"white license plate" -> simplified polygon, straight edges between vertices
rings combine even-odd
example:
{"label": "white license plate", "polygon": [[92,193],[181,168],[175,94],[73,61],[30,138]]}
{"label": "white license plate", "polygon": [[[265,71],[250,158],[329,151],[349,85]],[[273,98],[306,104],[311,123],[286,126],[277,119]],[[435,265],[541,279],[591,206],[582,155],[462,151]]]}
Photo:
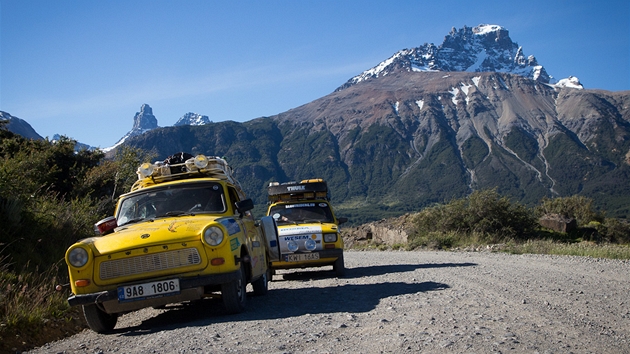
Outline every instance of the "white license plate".
{"label": "white license plate", "polygon": [[129,300],[146,298],[162,296],[168,294],[178,293],[180,291],[179,280],[177,279],[169,279],[165,280],[135,285],[123,286],[118,288],[118,297],[119,301],[124,301]]}
{"label": "white license plate", "polygon": [[320,260],[319,253],[304,253],[302,254],[292,254],[286,255],[286,261],[289,262],[307,261],[310,260]]}

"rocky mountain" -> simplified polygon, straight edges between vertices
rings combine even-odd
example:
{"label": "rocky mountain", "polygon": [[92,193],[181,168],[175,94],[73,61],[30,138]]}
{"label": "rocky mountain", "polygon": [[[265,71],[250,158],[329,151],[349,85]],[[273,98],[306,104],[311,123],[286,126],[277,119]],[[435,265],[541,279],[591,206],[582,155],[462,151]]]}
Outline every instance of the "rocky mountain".
{"label": "rocky mountain", "polygon": [[[90,145],[78,142],[76,142],[74,150],[76,151],[85,150],[94,150],[99,149]],[[54,134],[51,140],[54,143],[58,141],[62,138],[62,136],[58,134]]]}
{"label": "rocky mountain", "polygon": [[43,140],[43,137],[38,134],[32,127],[29,123],[22,119],[15,117],[10,114],[6,112],[0,111],[0,121],[4,120],[8,121],[7,128],[10,131],[16,134],[18,134],[26,138],[31,139]]}
{"label": "rocky mountain", "polygon": [[327,179],[336,208],[354,224],[415,211],[428,205],[466,196],[474,190],[496,188],[498,192],[524,204],[535,205],[543,197],[582,195],[590,197],[611,216],[630,217],[630,91],[616,92],[584,89],[576,76],[555,83],[533,56],[525,57],[521,48],[509,38],[508,31],[499,26],[480,25],[451,31],[440,46],[429,44],[396,53],[393,57],[351,79],[332,93],[286,112],[241,123],[231,121],[159,128],[149,106],[144,104],[134,118],[134,129],[118,143],[156,151],[160,160],[178,151],[226,157],[246,191],[260,206],[266,203],[266,187],[269,182],[321,178]]}
{"label": "rocky mountain", "polygon": [[117,143],[110,147],[101,150],[108,152],[114,149],[122,144],[130,138],[136,136],[140,135],[151,130],[158,128],[158,123],[157,119],[153,114],[152,108],[147,104],[143,104],[141,107],[140,112],[136,112],[136,113],[133,119],[133,126],[131,130],[120,139]]}
{"label": "rocky mountain", "polygon": [[403,70],[357,83],[284,113],[243,123],[221,122],[195,127],[189,126],[162,128],[129,139],[128,144],[146,149],[155,149],[163,158],[176,151],[223,156],[236,168],[236,175],[258,203],[265,203],[265,185],[271,181],[285,181],[321,177],[329,181],[334,203],[348,215],[362,221],[373,220],[467,195],[473,190],[497,188],[500,193],[527,204],[535,204],[543,197],[582,195],[591,197],[612,216],[628,216],[630,210],[627,201],[630,196],[630,92],[612,92],[553,86],[525,77],[508,73],[422,72]]}
{"label": "rocky mountain", "polygon": [[[22,119],[15,117],[10,114],[6,112],[0,111],[0,121],[4,120],[8,121],[7,129],[12,132],[28,139],[32,139],[43,140],[44,138],[38,134],[35,130],[29,123]],[[77,142],[75,146],[75,150],[78,151],[84,149],[92,150],[96,148],[89,145]],[[61,138],[60,134],[55,134],[50,141],[54,142],[60,140]]]}
{"label": "rocky mountain", "polygon": [[519,202],[534,206],[543,197],[582,195],[590,197],[611,216],[629,217],[630,211],[627,201],[630,196],[630,92],[613,92],[584,89],[575,76],[550,85],[550,77],[531,55],[527,59],[502,26],[482,26],[452,30],[440,46],[429,44],[396,53],[393,57],[353,78],[329,95],[283,113],[242,123],[224,122],[157,129],[128,140],[129,145],[158,151],[161,159],[176,151],[226,156],[248,193],[259,203],[266,203],[265,186],[271,181],[286,181],[320,177],[328,181],[335,204],[354,224],[416,210],[425,206],[465,196],[475,190],[493,188]]}
{"label": "rocky mountain", "polygon": [[203,125],[208,124],[212,122],[208,117],[209,116],[202,115],[195,113],[191,112],[187,113],[178,120],[174,125],[175,126],[189,125],[194,126]]}
{"label": "rocky mountain", "polygon": [[538,64],[534,56],[525,57],[522,48],[510,39],[508,30],[498,25],[480,25],[472,28],[465,26],[461,29],[452,28],[451,32],[445,37],[443,43],[438,46],[426,43],[420,47],[401,50],[388,59],[352,78],[337,90],[343,89],[363,81],[384,76],[398,71],[493,72],[511,73],[530,78],[543,83],[549,83],[551,79],[544,67]]}
{"label": "rocky mountain", "polygon": [[[102,149],[106,153],[113,150],[128,140],[129,138],[143,134],[154,129],[159,128],[157,118],[153,115],[152,108],[147,104],[143,104],[140,111],[135,114],[133,121],[133,128],[115,144],[110,147]],[[183,115],[173,126],[198,126],[208,124],[212,122],[207,116],[190,112]]]}

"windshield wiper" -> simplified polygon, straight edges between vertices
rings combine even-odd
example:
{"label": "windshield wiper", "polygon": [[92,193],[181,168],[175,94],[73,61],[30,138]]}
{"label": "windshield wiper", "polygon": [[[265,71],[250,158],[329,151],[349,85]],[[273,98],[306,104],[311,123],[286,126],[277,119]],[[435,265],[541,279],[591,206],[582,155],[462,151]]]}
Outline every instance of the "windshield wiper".
{"label": "windshield wiper", "polygon": [[162,215],[160,215],[160,217],[167,216],[167,217],[174,216],[191,215],[195,215],[195,213],[193,213],[185,211],[181,211],[175,210],[177,211],[169,211]]}

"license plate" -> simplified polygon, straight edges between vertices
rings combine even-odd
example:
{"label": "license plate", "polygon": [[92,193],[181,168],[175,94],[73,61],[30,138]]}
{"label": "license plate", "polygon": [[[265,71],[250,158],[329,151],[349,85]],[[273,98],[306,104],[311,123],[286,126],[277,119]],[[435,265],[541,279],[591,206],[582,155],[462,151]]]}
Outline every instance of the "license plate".
{"label": "license plate", "polygon": [[159,297],[164,295],[178,293],[180,290],[179,279],[168,279],[170,280],[165,280],[141,284],[118,287],[118,297],[119,301],[135,300],[154,297]]}
{"label": "license plate", "polygon": [[310,260],[320,260],[319,253],[304,253],[302,254],[290,254],[286,255],[286,261],[289,262],[307,261]]}

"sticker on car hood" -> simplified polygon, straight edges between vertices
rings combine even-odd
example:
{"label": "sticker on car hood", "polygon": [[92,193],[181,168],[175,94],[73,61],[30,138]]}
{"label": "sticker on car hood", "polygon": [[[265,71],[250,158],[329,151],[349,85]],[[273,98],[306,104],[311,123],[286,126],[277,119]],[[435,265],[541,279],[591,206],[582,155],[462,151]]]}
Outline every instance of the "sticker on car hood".
{"label": "sticker on car hood", "polygon": [[279,227],[278,232],[279,236],[299,234],[322,234],[322,227],[319,225],[313,225],[311,226],[299,226]]}

